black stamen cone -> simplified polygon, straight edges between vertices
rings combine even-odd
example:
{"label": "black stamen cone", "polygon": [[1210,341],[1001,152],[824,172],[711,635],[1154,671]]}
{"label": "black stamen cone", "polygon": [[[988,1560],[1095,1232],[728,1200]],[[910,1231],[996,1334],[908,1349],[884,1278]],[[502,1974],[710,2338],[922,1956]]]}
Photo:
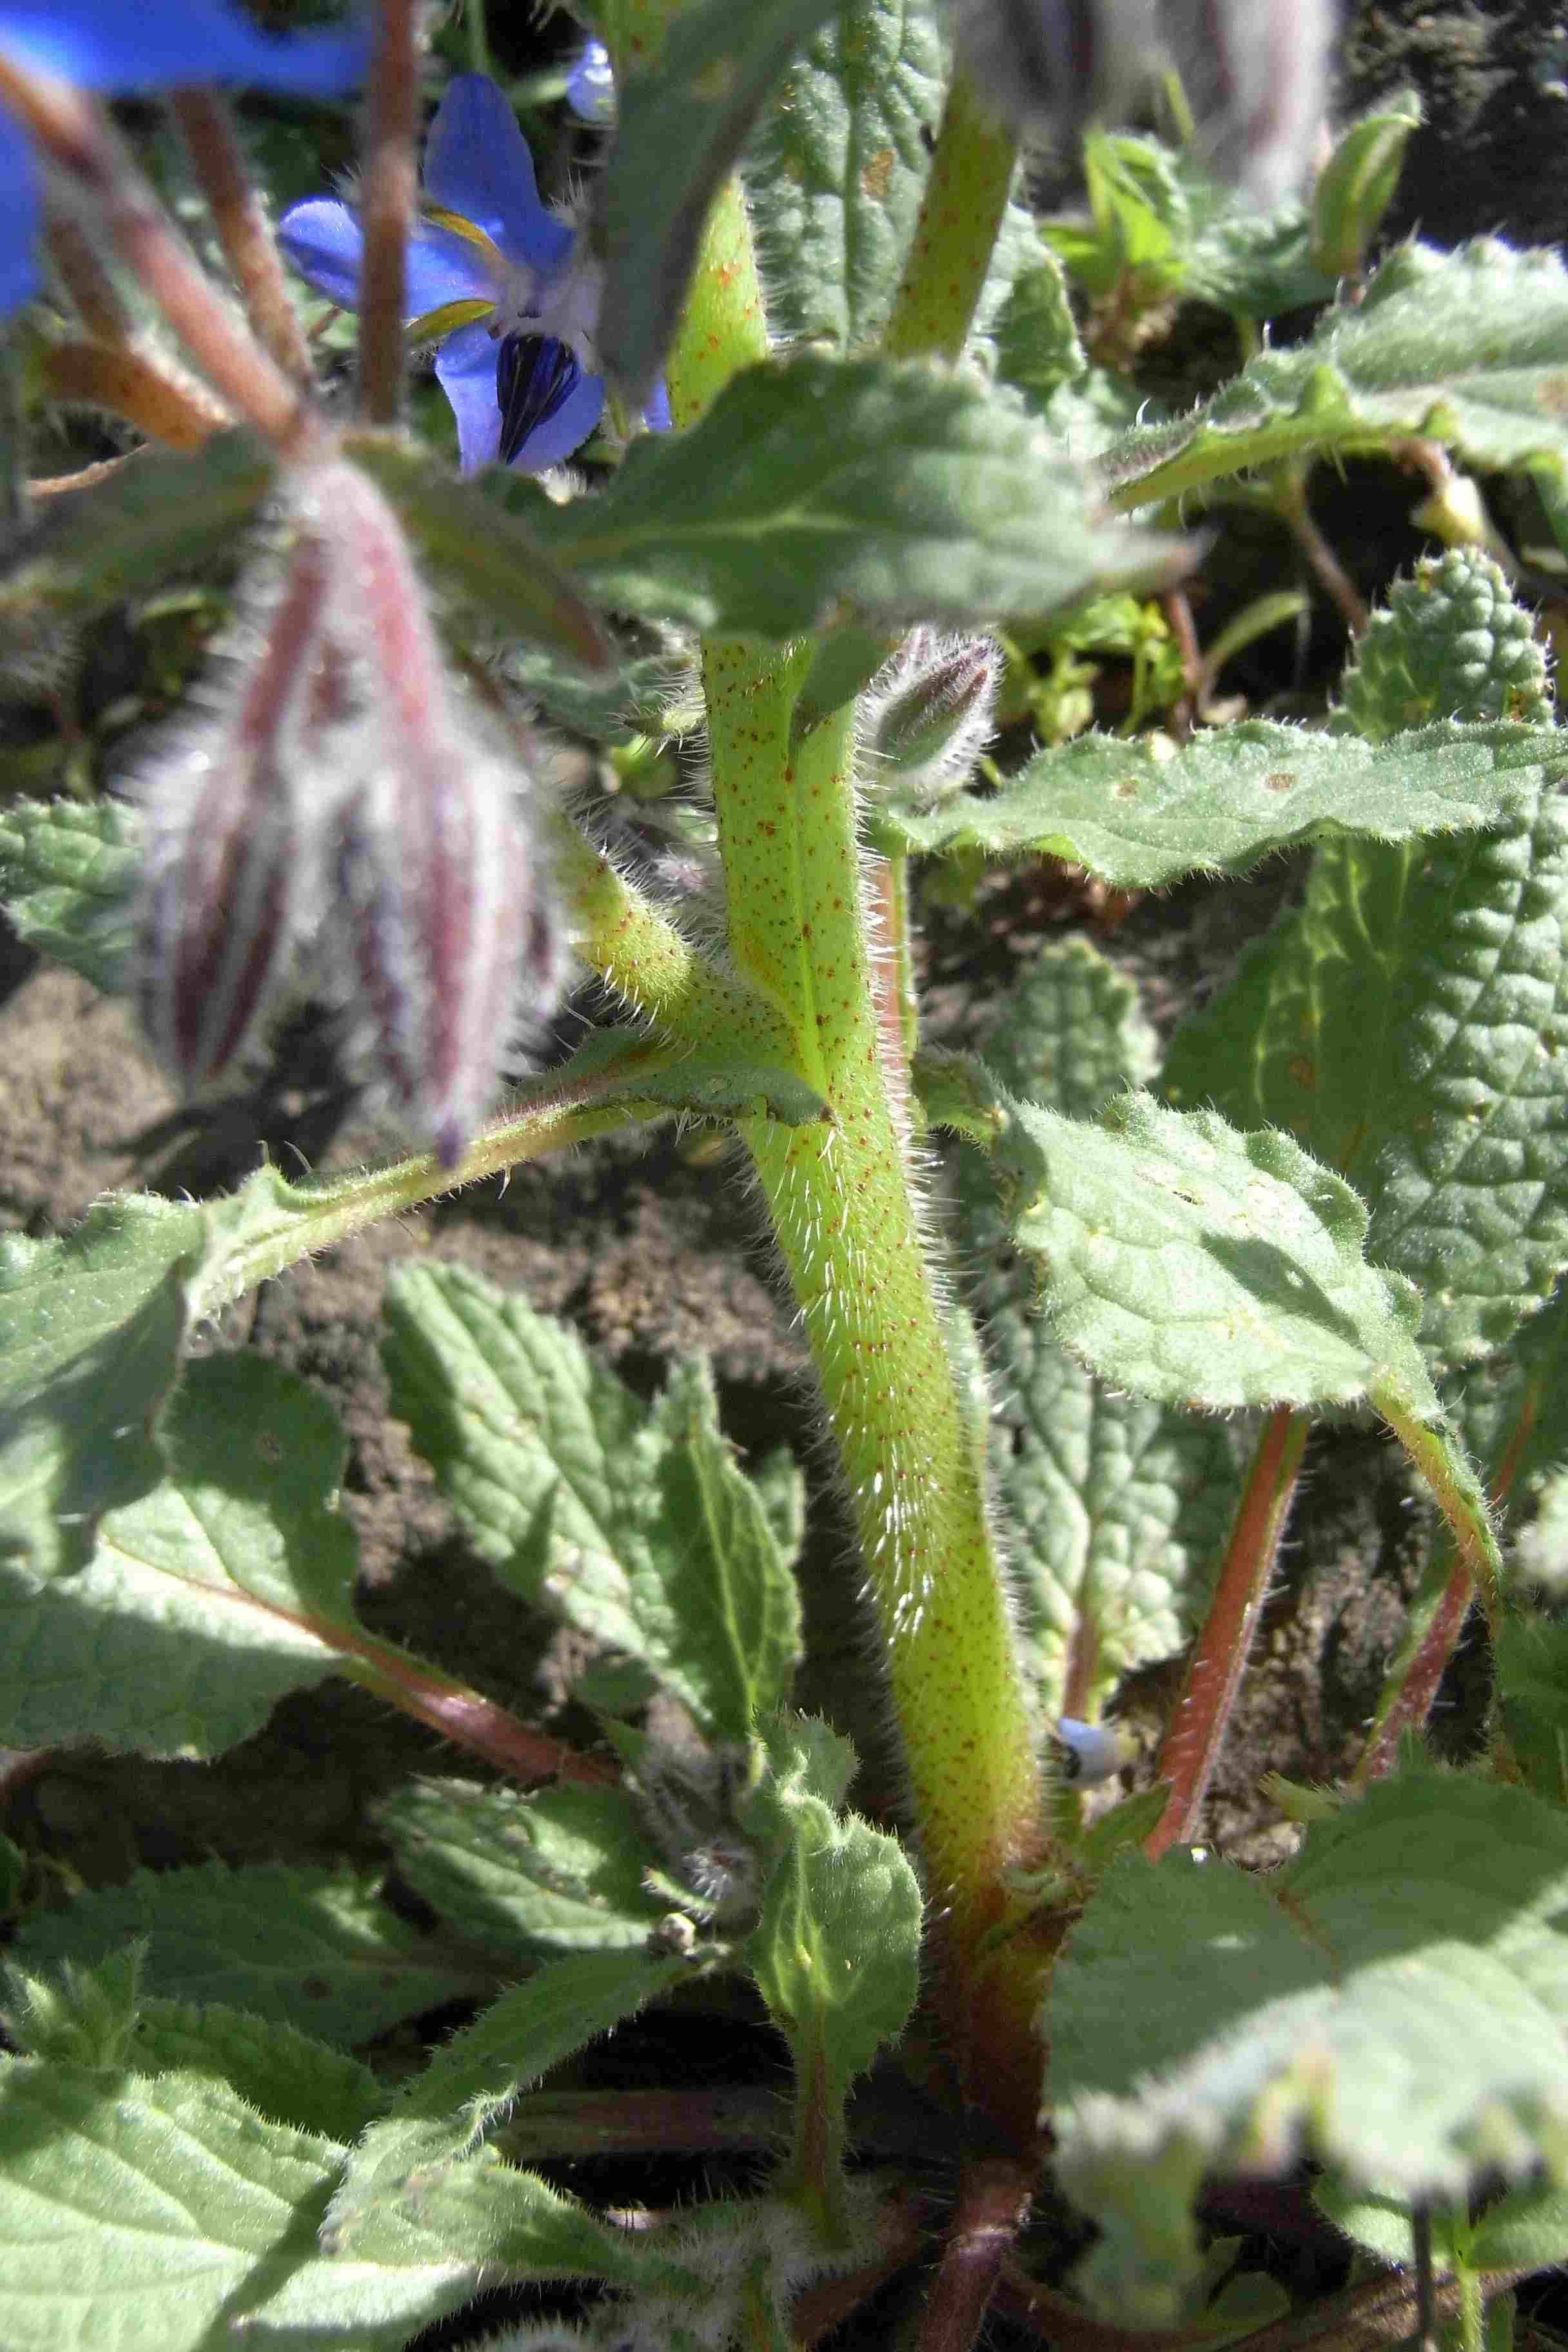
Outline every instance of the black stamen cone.
{"label": "black stamen cone", "polygon": [[558,340],[514,331],[502,338],[498,353],[497,396],[501,420],[499,457],[503,465],[511,463],[533,431],[555,415],[574,387],[582,371],[571,351]]}

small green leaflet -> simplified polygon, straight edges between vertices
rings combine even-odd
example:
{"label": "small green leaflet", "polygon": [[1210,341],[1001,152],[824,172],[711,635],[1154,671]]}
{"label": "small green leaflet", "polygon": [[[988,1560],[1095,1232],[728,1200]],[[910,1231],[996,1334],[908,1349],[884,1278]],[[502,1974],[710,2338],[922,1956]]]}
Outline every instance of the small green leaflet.
{"label": "small green leaflet", "polygon": [[41,953],[77,971],[102,991],[122,988],[131,943],[129,893],[137,863],[122,804],[111,800],[86,803],[66,800],[51,802],[15,801],[0,814],[0,901],[20,939]]}
{"label": "small green leaflet", "polygon": [[1529,467],[1561,482],[1568,467],[1568,271],[1552,251],[1513,249],[1498,240],[1481,239],[1447,254],[1415,243],[1397,249],[1374,273],[1358,307],[1345,301],[1329,312],[1304,345],[1256,354],[1238,377],[1193,414],[1170,423],[1134,428],[1105,453],[1100,470],[1121,507],[1169,499],[1219,479],[1291,457],[1335,450],[1380,450],[1402,437],[1423,436],[1454,449],[1469,466],[1490,471]]}
{"label": "small green leaflet", "polygon": [[683,1700],[710,1737],[744,1739],[756,1715],[775,1706],[786,1693],[799,1642],[798,1606],[789,1564],[762,1498],[736,1465],[718,1429],[710,1373],[698,1364],[681,1367],[651,1411],[591,1359],[573,1331],[458,1268],[420,1267],[395,1276],[388,1289],[384,1349],[394,1405],[458,1510],[470,1537],[507,1585],[633,1660]]}
{"label": "small green leaflet", "polygon": [[1426,1770],[1380,1785],[1310,1829],[1300,1860],[1270,1878],[1175,1853],[1152,1867],[1137,1855],[1117,1860],[1068,1936],[1043,2022],[1054,2054],[1050,2116],[1063,2189],[1102,2231],[1079,2280],[1125,2324],[1157,2326],[1197,2256],[1191,2203],[1205,2172],[1283,2170],[1307,2152],[1351,2184],[1401,2197],[1459,2200],[1490,2170],[1518,2179],[1544,2161],[1560,2178],[1568,2166],[1568,2060],[1562,2046],[1568,2007],[1568,1818],[1517,1788]]}
{"label": "small green leaflet", "polygon": [[1415,1421],[1434,1419],[1439,1404],[1414,1337],[1420,1305],[1411,1286],[1365,1263],[1366,1212],[1352,1190],[1277,1130],[1241,1135],[1212,1113],[1175,1114],[1132,1096],[1117,1098],[1098,1124],[1072,1121],[1037,1105],[1015,1104],[994,1150],[1014,1241],[1038,1262],[1044,1297],[1062,1341],[1106,1380],[1134,1393],[1213,1411],[1256,1405],[1348,1405],[1370,1396],[1396,1399]]}
{"label": "small green leaflet", "polygon": [[894,807],[877,813],[877,840],[888,854],[1053,855],[1072,860],[1118,888],[1159,887],[1189,873],[1245,872],[1268,852],[1344,831],[1392,842],[1496,824],[1568,773],[1568,744],[1556,730],[1508,724],[1426,727],[1374,746],[1260,719],[1204,733],[1166,757],[1152,745],[1094,734],[1038,754],[993,797],[960,793],[930,814]]}
{"label": "small green leaflet", "polygon": [[842,2231],[845,2221],[841,2165],[846,2137],[844,2103],[852,2082],[902,2030],[918,1993],[922,1898],[918,1880],[898,1841],[852,1815],[839,1817],[812,1785],[824,1786],[819,1726],[784,1722],[773,1732],[773,1778],[764,1783],[747,1817],[747,1828],[770,1831],[777,1855],[745,1956],[774,2021],[789,2042],[796,2079],[794,2168],[797,2189],[822,2200],[830,2226]]}

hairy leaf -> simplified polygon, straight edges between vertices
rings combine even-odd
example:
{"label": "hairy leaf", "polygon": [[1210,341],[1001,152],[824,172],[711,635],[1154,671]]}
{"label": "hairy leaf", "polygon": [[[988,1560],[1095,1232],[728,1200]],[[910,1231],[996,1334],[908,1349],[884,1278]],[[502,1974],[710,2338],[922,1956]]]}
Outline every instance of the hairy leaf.
{"label": "hairy leaf", "polygon": [[1233,382],[1185,418],[1133,429],[1105,453],[1101,473],[1122,506],[1167,499],[1242,471],[1317,453],[1379,450],[1413,435],[1435,439],[1483,470],[1528,467],[1561,482],[1568,466],[1568,275],[1556,254],[1482,239],[1447,254],[1414,243],[1394,252],[1373,275],[1359,305],[1341,304],[1297,348],[1258,352]]}
{"label": "hairy leaf", "polygon": [[1152,1867],[1135,1855],[1118,1860],[1068,1936],[1047,2005],[1058,2174],[1067,2191],[1101,2227],[1086,2283],[1127,2322],[1156,2326],[1196,2255],[1190,2206],[1205,2171],[1286,2169],[1302,2151],[1381,2193],[1461,2200],[1481,2175],[1568,2165],[1568,2061],[1561,2050],[1568,1982],[1568,1820],[1520,1789],[1425,1771],[1379,1786],[1310,1829],[1299,1861],[1269,1879],[1174,1853]]}
{"label": "hairy leaf", "polygon": [[1347,1405],[1369,1396],[1396,1399],[1418,1421],[1433,1418],[1439,1407],[1413,1335],[1419,1305],[1408,1284],[1365,1263],[1366,1212],[1352,1190],[1277,1130],[1241,1135],[1212,1113],[1178,1115],[1133,1096],[1114,1101],[1099,1125],[1072,1121],[1036,1105],[1015,1104],[995,1151],[1016,1244],[1038,1261],[1044,1296],[1062,1340],[1109,1381],[1140,1394],[1215,1411],[1268,1403]]}
{"label": "hairy leaf", "polygon": [[1037,615],[1101,588],[1172,577],[1188,560],[1184,542],[1138,533],[1103,520],[1084,477],[1030,416],[973,373],[879,359],[840,362],[805,353],[742,371],[688,433],[637,442],[603,496],[555,508],[536,484],[498,468],[479,480],[483,495],[521,514],[587,593],[607,605],[657,614],[709,630],[781,640],[848,618],[927,619],[959,627],[1013,614]]}
{"label": "hairy leaf", "polygon": [[517,1790],[458,1780],[423,1780],[396,1792],[379,1806],[377,1819],[394,1848],[402,1877],[467,1937],[515,1967],[520,1954],[534,1948],[566,1951],[641,1948],[667,1906],[643,1888],[649,1847],[629,1797],[623,1790],[563,1783],[526,1797]]}
{"label": "hairy leaf", "polygon": [[482,2252],[449,2254],[443,2262],[333,2260],[319,2252],[316,2237],[344,2150],[331,2140],[263,2119],[243,2098],[204,2074],[160,2076],[15,2059],[0,2063],[0,2337],[11,2352],[62,2352],[62,2347],[113,2343],[122,2352],[203,2352],[238,2331],[247,2344],[292,2352],[330,2352],[351,2342],[364,2352],[395,2352],[429,2324],[471,2299],[479,2285]]}
{"label": "hairy leaf", "polygon": [[141,1983],[147,1995],[180,2001],[216,2002],[297,2026],[328,2042],[353,2047],[443,2002],[489,1990],[488,1976],[458,1964],[386,1906],[356,1874],[267,1864],[235,1870],[214,1863],[178,1870],[137,1873],[128,1885],[85,1895],[60,1911],[36,1914],[22,1926],[10,1954],[21,1968],[38,1971],[68,1962],[90,1967],[140,1936],[150,1939]]}
{"label": "hairy leaf", "polygon": [[1245,954],[1232,987],[1184,1028],[1172,1049],[1164,1087],[1176,1102],[1212,1101],[1237,1125],[1282,1127],[1356,1186],[1370,1207],[1369,1255],[1415,1282],[1424,1293],[1423,1343],[1437,1360],[1468,1360],[1498,1347],[1546,1297],[1568,1255],[1568,1057],[1560,1045],[1568,1015],[1568,811],[1551,792],[1473,837],[1392,847],[1357,842],[1325,845],[1315,858],[1303,906]]}
{"label": "hairy leaf", "polygon": [[481,2143],[529,2084],[680,1979],[687,1962],[637,1952],[603,1952],[547,1964],[444,2046],[404,2090],[388,2118],[372,2126],[352,2155],[328,2214],[323,2241],[335,2252],[363,2259],[451,2259],[477,2243],[488,2258],[518,2274],[637,2279],[660,2263],[638,2263],[637,2245],[535,2176],[488,2160]]}
{"label": "hairy leaf", "polygon": [[955,854],[975,850],[993,856],[1047,854],[1071,859],[1118,888],[1158,887],[1188,873],[1244,872],[1272,850],[1345,832],[1393,842],[1496,823],[1568,772],[1568,742],[1554,730],[1510,725],[1429,727],[1375,746],[1252,719],[1205,734],[1166,757],[1151,745],[1096,734],[1038,754],[994,797],[960,794],[928,814],[901,810],[878,814],[878,837],[889,852]]}
{"label": "hairy leaf", "polygon": [[412,1268],[388,1286],[385,1351],[394,1402],[460,1514],[474,1542],[509,1586],[634,1660],[679,1695],[710,1733],[743,1738],[755,1710],[773,1706],[786,1688],[799,1639],[794,1582],[764,1508],[718,1433],[707,1374],[685,1370],[651,1413],[609,1372],[595,1366],[572,1330],[457,1268]]}
{"label": "hairy leaf", "polygon": [[115,801],[45,803],[21,800],[0,811],[0,902],[21,940],[42,954],[78,971],[102,991],[123,988],[132,937],[127,898],[137,862],[122,806]]}
{"label": "hairy leaf", "polygon": [[211,564],[213,551],[254,518],[272,488],[277,461],[258,436],[244,431],[216,435],[198,453],[176,455],[149,447],[139,450],[106,480],[69,497],[53,499],[38,521],[0,564],[0,658],[14,630],[35,628],[41,614],[57,621],[86,619],[147,589],[178,569]]}
{"label": "hairy leaf", "polygon": [[[959,1171],[963,1259],[980,1268],[973,1290],[997,1383],[992,1423],[1006,1434],[995,1468],[1012,1566],[1048,1715],[1091,1716],[1124,1670],[1174,1654],[1193,1632],[1233,1506],[1237,1474],[1225,1432],[1185,1412],[1105,1389],[1067,1352],[1034,1306],[1028,1265],[1012,1256],[988,1165],[965,1154]],[[1049,945],[1014,989],[985,1046],[986,1064],[1012,1089],[1068,1116],[1091,1117],[1113,1091],[1148,1080],[1157,1064],[1157,1042],[1138,1007],[1135,990],[1086,940]]]}
{"label": "hairy leaf", "polygon": [[747,194],[765,286],[770,334],[776,340],[825,341],[842,351],[864,350],[877,340],[887,321],[902,259],[912,234],[930,166],[922,134],[933,131],[941,112],[945,64],[944,45],[931,0],[854,0],[795,57],[764,110],[746,162]]}
{"label": "hairy leaf", "polygon": [[40,1588],[0,1564],[0,1737],[23,1748],[91,1738],[105,1747],[156,1757],[212,1757],[250,1735],[288,1691],[321,1680],[337,1663],[332,1630],[353,1628],[353,1530],[335,1507],[347,1447],[332,1407],[309,1384],[258,1357],[244,1353],[195,1362],[168,1404],[159,1433],[168,1471],[156,1487],[104,1517],[87,1567]]}
{"label": "hairy leaf", "polygon": [[[608,369],[638,404],[652,385],[678,316],[712,199],[737,161],[756,115],[793,53],[835,12],[836,0],[750,0],[742,11],[727,0],[696,0],[675,21],[650,66],[626,73],[620,85],[620,127],[596,210],[596,240],[607,264],[601,341]],[[680,137],[671,140],[670,124],[679,124]]]}

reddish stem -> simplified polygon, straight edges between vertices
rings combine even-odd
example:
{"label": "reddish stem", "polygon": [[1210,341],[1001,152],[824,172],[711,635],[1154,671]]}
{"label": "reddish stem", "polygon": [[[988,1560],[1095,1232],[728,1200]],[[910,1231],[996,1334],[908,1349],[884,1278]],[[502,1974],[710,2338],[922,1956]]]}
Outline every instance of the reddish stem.
{"label": "reddish stem", "polygon": [[342,1623],[299,1620],[340,1654],[345,1675],[518,1781],[527,1783],[553,1779],[596,1785],[614,1785],[619,1771],[612,1761],[582,1755],[566,1745],[530,1727],[482,1695],[442,1675],[397,1647]]}
{"label": "reddish stem", "polygon": [[0,50],[0,102],[21,117],[26,128],[88,202],[133,278],[159,309],[223,399],[287,457],[302,456],[322,430],[304,399],[221,299],[98,107],[69,85],[21,68],[14,58]]}
{"label": "reddish stem", "polygon": [[1196,1837],[1201,1809],[1226,1729],[1273,1569],[1308,1433],[1306,1417],[1282,1406],[1270,1415],[1255,1449],[1205,1623],[1190,1656],[1182,1689],[1167,1727],[1155,1775],[1170,1783],[1171,1795],[1161,1821],[1143,1848],[1151,1860]]}
{"label": "reddish stem", "polygon": [[245,300],[247,316],[260,341],[284,372],[301,385],[310,386],[313,373],[310,352],[292,302],[284,269],[263,201],[252,184],[226,105],[213,90],[192,87],[173,92],[170,106],[207,204],[216,231]]}
{"label": "reddish stem", "polygon": [[392,425],[399,418],[404,393],[406,243],[416,203],[417,174],[415,142],[417,84],[415,0],[380,0],[377,35],[369,83],[369,117],[362,205],[363,244],[358,319],[359,396],[362,414],[371,425]]}
{"label": "reddish stem", "polygon": [[1367,1746],[1353,1777],[1358,1788],[1390,1772],[1396,1759],[1400,1739],[1405,1732],[1418,1731],[1425,1725],[1457,1647],[1474,1598],[1474,1578],[1468,1562],[1456,1557],[1448,1580],[1415,1648],[1398,1689]]}
{"label": "reddish stem", "polygon": [[917,2340],[919,2352],[968,2352],[978,2340],[990,2303],[1028,2211],[1033,2189],[1030,2176],[1021,2165],[999,2158],[977,2162],[965,2176]]}

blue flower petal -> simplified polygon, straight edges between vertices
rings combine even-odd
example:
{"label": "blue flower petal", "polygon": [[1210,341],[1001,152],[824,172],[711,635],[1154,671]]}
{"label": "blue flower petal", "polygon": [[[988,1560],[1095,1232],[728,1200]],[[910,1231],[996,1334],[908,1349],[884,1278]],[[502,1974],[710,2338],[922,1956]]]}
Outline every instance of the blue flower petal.
{"label": "blue flower petal", "polygon": [[26,66],[89,89],[132,94],[204,81],[233,81],[286,95],[333,95],[363,80],[369,55],[368,32],[314,32],[270,37],[224,0],[0,0],[0,47]]}
{"label": "blue flower petal", "polygon": [[574,242],[574,231],[547,214],[539,198],[531,154],[508,101],[498,86],[485,75],[458,76],[448,86],[431,125],[425,152],[423,187],[431,204],[465,217],[482,229],[510,263],[541,271],[553,270],[563,261]]}
{"label": "blue flower petal", "polygon": [[31,154],[26,138],[10,118],[0,112],[0,320],[16,310],[38,291],[40,283],[34,254],[38,208],[37,188]]}
{"label": "blue flower petal", "polygon": [[467,476],[495,461],[499,451],[501,419],[497,394],[498,343],[482,322],[462,327],[444,341],[436,356],[435,370],[457,422],[461,472]]}
{"label": "blue flower petal", "polygon": [[[332,198],[308,199],[289,208],[279,225],[279,242],[297,269],[317,291],[346,310],[357,307],[363,238],[358,216],[350,207]],[[482,250],[463,236],[428,224],[416,225],[406,249],[406,314],[410,320],[455,302],[476,299],[493,304],[497,289]]]}
{"label": "blue flower petal", "polygon": [[[436,373],[454,413],[458,427],[460,469],[466,476],[498,459],[502,419],[498,396],[499,342],[480,322],[459,329],[444,341],[436,358]],[[604,381],[598,376],[582,375],[559,409],[527,438],[513,462],[514,469],[534,473],[562,462],[586,440],[598,422],[604,404]]]}
{"label": "blue flower petal", "polygon": [[569,72],[565,93],[567,108],[582,121],[594,127],[608,127],[616,121],[617,106],[613,69],[607,50],[602,42],[591,38],[586,42]]}

